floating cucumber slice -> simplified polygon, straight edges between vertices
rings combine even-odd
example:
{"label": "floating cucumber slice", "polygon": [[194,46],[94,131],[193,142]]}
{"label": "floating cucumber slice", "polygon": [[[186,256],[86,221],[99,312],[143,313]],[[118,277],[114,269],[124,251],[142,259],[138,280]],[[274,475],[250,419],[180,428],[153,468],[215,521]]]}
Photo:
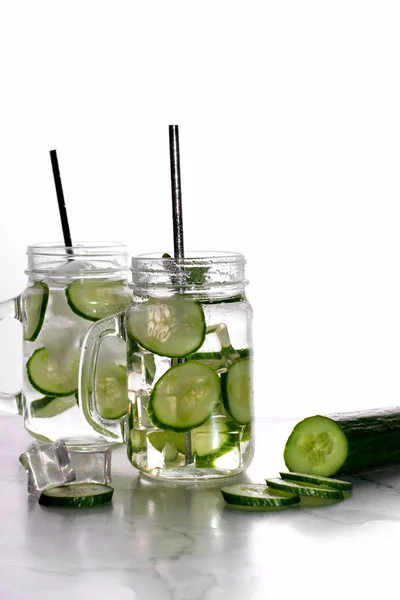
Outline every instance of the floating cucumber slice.
{"label": "floating cucumber slice", "polygon": [[300,484],[293,482],[285,481],[279,478],[275,478],[271,479],[266,479],[266,482],[271,489],[282,491],[296,493],[301,495],[326,499],[344,499],[343,493],[341,490],[330,488],[325,486],[315,485],[310,483]]}
{"label": "floating cucumber slice", "polygon": [[29,341],[35,341],[40,333],[44,320],[49,297],[49,289],[46,283],[38,281],[26,290],[23,296],[24,320],[24,340]]}
{"label": "floating cucumber slice", "polygon": [[76,392],[78,385],[79,354],[75,353],[66,357],[61,365],[54,357],[51,357],[47,349],[43,347],[34,352],[26,364],[28,378],[32,386],[38,391],[48,396],[59,397],[72,395]]}
{"label": "floating cucumber slice", "polygon": [[32,417],[37,418],[47,418],[56,416],[77,405],[77,400],[76,396],[66,397],[53,397],[45,396],[45,397],[32,401],[30,405],[30,409]]}
{"label": "floating cucumber slice", "polygon": [[186,454],[186,437],[185,433],[180,433],[173,431],[164,432],[160,431],[156,431],[148,434],[148,439],[151,444],[160,452],[162,452],[166,444],[167,440],[174,443],[179,453]]}
{"label": "floating cucumber slice", "polygon": [[280,472],[281,478],[288,481],[303,483],[309,483],[328,487],[345,491],[351,491],[353,487],[353,483],[345,481],[321,476],[316,476],[302,473],[288,472]]}
{"label": "floating cucumber slice", "polygon": [[72,484],[49,489],[42,492],[39,499],[39,504],[47,506],[54,506],[82,508],[105,504],[111,500],[114,491],[112,487],[100,484],[82,483],[84,484]]}
{"label": "floating cucumber slice", "polygon": [[332,419],[317,415],[303,420],[295,426],[286,443],[284,454],[285,464],[289,471],[318,475],[329,476],[337,472],[345,461],[348,453],[348,445],[346,437],[342,430]]}
{"label": "floating cucumber slice", "polygon": [[295,492],[284,493],[274,492],[269,489],[263,484],[236,484],[224,487],[220,490],[223,497],[226,502],[233,505],[237,505],[247,507],[255,507],[262,508],[266,510],[276,510],[295,505],[300,502],[299,494]]}
{"label": "floating cucumber slice", "polygon": [[180,297],[160,299],[153,298],[139,305],[129,312],[127,320],[127,328],[129,335],[135,339],[143,348],[160,355],[168,357],[184,357],[198,349],[204,342],[206,328],[204,316],[201,306],[195,301]]}
{"label": "floating cucumber slice", "polygon": [[118,419],[127,413],[128,403],[126,365],[112,363],[103,366],[98,370],[96,384],[96,390],[97,410],[102,417],[108,419]]}
{"label": "floating cucumber slice", "polygon": [[237,360],[229,369],[226,375],[221,378],[223,393],[223,400],[225,408],[237,423],[244,425],[250,423],[252,417],[251,406],[251,366],[250,359],[246,357]]}
{"label": "floating cucumber slice", "polygon": [[69,285],[65,291],[67,302],[73,312],[83,318],[91,321],[95,321],[122,311],[130,304],[131,297],[124,282],[119,281],[79,280]]}
{"label": "floating cucumber slice", "polygon": [[215,406],[220,400],[220,383],[218,375],[206,365],[195,362],[187,362],[172,367],[157,381],[150,398],[147,408],[148,415],[153,424],[161,429],[177,431],[188,431],[203,424],[210,416]]}
{"label": "floating cucumber slice", "polygon": [[239,439],[239,433],[237,427],[234,423],[229,422],[225,419],[217,418],[211,418],[199,427],[192,431],[191,435],[192,445],[192,452],[195,456],[196,466],[212,466],[214,460],[231,450],[236,446]]}

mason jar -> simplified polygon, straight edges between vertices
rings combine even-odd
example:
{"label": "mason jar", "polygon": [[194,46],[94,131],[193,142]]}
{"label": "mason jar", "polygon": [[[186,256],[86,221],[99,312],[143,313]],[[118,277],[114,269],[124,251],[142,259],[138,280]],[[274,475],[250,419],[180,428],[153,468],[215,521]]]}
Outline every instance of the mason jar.
{"label": "mason jar", "polygon": [[[23,416],[25,427],[34,438],[46,442],[63,438],[70,447],[82,448],[109,444],[108,440],[89,427],[80,410],[80,397],[78,391],[78,379],[81,345],[88,329],[94,322],[127,308],[132,297],[128,287],[129,261],[127,249],[124,245],[109,242],[89,243],[83,242],[66,249],[64,245],[48,243],[31,245],[27,250],[28,264],[25,272],[28,276],[28,286],[20,296],[0,304],[0,318],[15,318],[21,321],[23,332],[23,388],[16,395],[0,394],[0,408],[8,412],[18,412]],[[110,339],[103,347],[96,376],[97,397],[99,413],[106,417],[119,417],[127,411],[125,346]]]}
{"label": "mason jar", "polygon": [[[245,472],[253,456],[252,311],[245,294],[245,260],[242,254],[213,252],[187,253],[184,259],[173,259],[167,254],[140,255],[132,258],[132,302],[121,314],[98,321],[88,330],[83,346],[81,375],[79,387],[83,410],[88,422],[98,433],[112,440],[126,442],[130,463],[149,478],[174,480],[205,480],[235,476]],[[127,414],[118,419],[103,419],[93,379],[97,369],[99,348],[109,336],[120,336],[126,341],[128,401]]]}

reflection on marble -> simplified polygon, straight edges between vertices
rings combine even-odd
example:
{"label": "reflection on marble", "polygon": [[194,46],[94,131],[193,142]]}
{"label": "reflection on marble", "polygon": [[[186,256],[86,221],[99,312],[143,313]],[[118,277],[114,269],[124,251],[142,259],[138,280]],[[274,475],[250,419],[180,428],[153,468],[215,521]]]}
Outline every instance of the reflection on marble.
{"label": "reflection on marble", "polygon": [[[345,502],[317,508],[295,508],[277,513],[240,512],[223,503],[217,484],[154,483],[140,477],[126,459],[124,447],[114,450],[112,472],[115,491],[112,504],[90,509],[58,509],[40,506],[26,494],[25,473],[17,458],[31,443],[18,417],[0,416],[1,449],[0,457],[0,600],[51,599],[142,600],[255,600],[309,598],[312,590],[323,590],[323,599],[338,598],[338,589],[333,580],[345,582],[344,600],[353,597],[373,598],[397,589],[397,550],[400,537],[400,467],[367,474],[354,478],[354,493]],[[242,481],[263,481],[266,476],[276,476],[282,466],[281,455],[285,440],[293,425],[290,421],[264,421],[257,424],[257,440],[255,461]]]}

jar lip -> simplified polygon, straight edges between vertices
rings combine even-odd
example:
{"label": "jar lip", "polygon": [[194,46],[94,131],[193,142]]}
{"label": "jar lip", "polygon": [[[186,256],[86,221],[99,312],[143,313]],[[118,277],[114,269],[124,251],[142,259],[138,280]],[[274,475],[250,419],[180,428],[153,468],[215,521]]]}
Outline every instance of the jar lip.
{"label": "jar lip", "polygon": [[72,246],[66,247],[61,241],[55,242],[47,242],[31,244],[27,248],[26,254],[33,256],[57,256],[80,257],[101,256],[128,255],[128,249],[127,245],[117,242],[109,241],[90,241],[92,242],[81,241],[75,242]]}
{"label": "jar lip", "polygon": [[[157,252],[141,254],[132,256],[132,264],[138,265],[141,263],[145,263],[148,261],[154,261],[175,260],[181,264],[188,262],[192,263],[195,261],[203,262],[212,261],[224,263],[241,263],[246,262],[243,254],[241,253],[229,251],[185,251],[185,257],[180,259],[174,259],[174,252]],[[169,254],[169,256],[165,257],[165,254]]]}

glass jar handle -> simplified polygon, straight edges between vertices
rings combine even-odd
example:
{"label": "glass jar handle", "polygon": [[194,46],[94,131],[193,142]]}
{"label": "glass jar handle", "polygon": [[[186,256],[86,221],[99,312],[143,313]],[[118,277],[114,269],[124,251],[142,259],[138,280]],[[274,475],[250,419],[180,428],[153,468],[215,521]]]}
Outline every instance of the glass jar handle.
{"label": "glass jar handle", "polygon": [[88,330],[84,339],[82,347],[79,374],[79,395],[81,410],[86,420],[94,430],[110,440],[117,442],[124,442],[123,430],[124,430],[125,415],[116,419],[108,419],[101,416],[97,410],[96,391],[96,387],[95,383],[98,358],[101,343],[106,337],[113,336],[118,336],[125,340],[123,333],[124,327],[124,312],[100,320],[94,323]]}
{"label": "glass jar handle", "polygon": [[[16,393],[12,394],[0,392],[0,410],[12,414],[17,414],[22,415],[23,411],[23,401],[22,390],[20,390]],[[20,296],[6,301],[0,302],[0,321],[7,319],[16,319],[22,323],[20,303]]]}

